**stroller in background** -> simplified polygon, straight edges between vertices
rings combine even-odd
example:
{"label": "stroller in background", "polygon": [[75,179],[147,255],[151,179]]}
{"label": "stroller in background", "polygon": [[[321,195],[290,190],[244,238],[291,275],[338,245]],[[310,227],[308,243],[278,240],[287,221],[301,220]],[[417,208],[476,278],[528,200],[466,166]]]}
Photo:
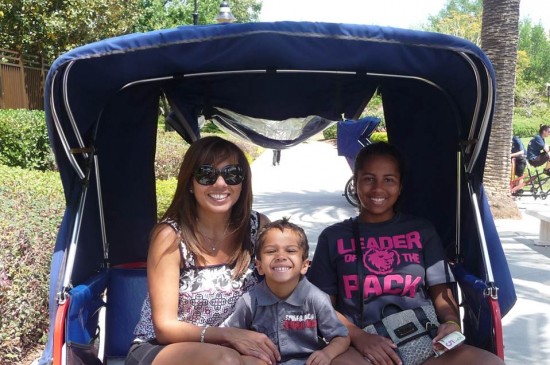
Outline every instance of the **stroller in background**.
{"label": "stroller in background", "polygon": [[[353,173],[355,159],[361,148],[372,143],[370,137],[382,119],[375,117],[365,117],[355,121],[353,120],[346,120],[337,123],[337,150],[339,156],[344,156]],[[355,207],[359,207],[359,202],[356,193],[352,175],[345,185],[344,195],[348,202]]]}

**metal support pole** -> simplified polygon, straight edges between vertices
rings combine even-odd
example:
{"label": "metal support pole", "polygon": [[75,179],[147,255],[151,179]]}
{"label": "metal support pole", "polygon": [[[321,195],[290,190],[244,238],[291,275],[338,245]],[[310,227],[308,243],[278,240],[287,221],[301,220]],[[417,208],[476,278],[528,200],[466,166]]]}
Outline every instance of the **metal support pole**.
{"label": "metal support pole", "polygon": [[197,0],[194,0],[194,4],[193,19],[193,25],[198,25],[198,15]]}

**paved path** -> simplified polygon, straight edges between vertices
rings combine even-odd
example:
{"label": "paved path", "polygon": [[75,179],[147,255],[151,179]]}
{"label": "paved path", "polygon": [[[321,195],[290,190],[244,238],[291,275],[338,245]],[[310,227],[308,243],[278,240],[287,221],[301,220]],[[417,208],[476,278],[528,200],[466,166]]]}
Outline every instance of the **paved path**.
{"label": "paved path", "polygon": [[[347,202],[343,194],[345,184],[351,175],[351,171],[345,159],[337,155],[336,148],[328,143],[312,141],[282,151],[280,166],[272,166],[272,153],[269,149],[253,163],[254,208],[265,214],[272,220],[286,216],[290,216],[293,222],[301,225],[306,231],[310,244],[310,257],[311,259],[319,233],[327,226],[356,214],[356,209]],[[535,245],[539,224],[537,219],[523,214],[522,220],[497,220],[496,225],[503,244],[515,285],[518,299],[516,304],[503,320],[505,349],[505,360],[508,365],[524,365],[529,364],[550,365],[550,247],[539,247]],[[550,205],[550,201],[535,201],[531,198],[523,198],[517,202],[520,210],[540,208],[541,205]]]}

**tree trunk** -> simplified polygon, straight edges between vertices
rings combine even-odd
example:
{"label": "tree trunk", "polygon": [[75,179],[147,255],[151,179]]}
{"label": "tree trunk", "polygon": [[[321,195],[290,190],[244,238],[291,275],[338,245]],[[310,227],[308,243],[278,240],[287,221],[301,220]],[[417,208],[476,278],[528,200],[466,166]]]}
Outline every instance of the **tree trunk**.
{"label": "tree trunk", "polygon": [[496,76],[496,100],[484,176],[484,183],[492,211],[495,218],[518,218],[520,214],[516,204],[510,195],[509,183],[510,179],[510,160],[514,99],[515,77],[519,31],[519,10],[520,0],[483,0],[483,9],[481,39],[482,48],[492,62]]}

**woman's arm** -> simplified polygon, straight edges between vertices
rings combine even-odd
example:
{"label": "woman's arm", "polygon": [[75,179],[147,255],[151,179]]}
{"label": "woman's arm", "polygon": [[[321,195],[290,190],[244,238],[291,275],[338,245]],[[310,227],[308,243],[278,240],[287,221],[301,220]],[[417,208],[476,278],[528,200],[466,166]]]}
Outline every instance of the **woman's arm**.
{"label": "woman's arm", "polygon": [[277,349],[267,336],[251,331],[234,328],[202,327],[178,320],[179,281],[181,262],[181,256],[179,250],[179,239],[175,231],[169,225],[162,225],[154,234],[149,250],[147,264],[149,289],[153,322],[156,338],[161,344],[168,344],[182,342],[205,342],[230,346],[242,354],[256,357],[273,364],[280,356]]}
{"label": "woman's arm", "polygon": [[199,341],[202,328],[182,321],[178,321],[179,280],[181,261],[179,249],[179,239],[175,231],[168,225],[161,225],[154,231],[148,254],[147,265],[147,273],[153,323],[157,340],[163,344],[182,342]]}

